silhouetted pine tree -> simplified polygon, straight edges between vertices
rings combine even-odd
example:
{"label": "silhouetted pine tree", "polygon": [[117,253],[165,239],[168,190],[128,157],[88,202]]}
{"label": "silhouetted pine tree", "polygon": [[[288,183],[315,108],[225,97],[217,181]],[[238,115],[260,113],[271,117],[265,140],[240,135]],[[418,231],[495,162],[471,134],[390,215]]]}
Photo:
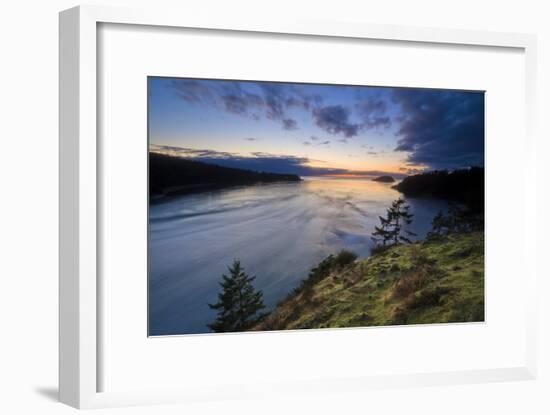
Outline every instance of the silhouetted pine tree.
{"label": "silhouetted pine tree", "polygon": [[255,278],[247,275],[241,265],[239,260],[234,260],[233,265],[228,268],[229,272],[229,276],[223,275],[220,283],[222,290],[218,295],[218,302],[215,304],[209,304],[209,308],[218,310],[218,314],[216,320],[207,326],[216,332],[231,332],[244,331],[254,327],[264,315],[258,312],[265,307],[262,299],[263,295],[261,291],[256,291],[252,284]]}
{"label": "silhouetted pine tree", "polygon": [[384,246],[393,245],[401,243],[413,243],[407,236],[416,236],[416,234],[403,228],[404,225],[410,225],[412,222],[413,214],[409,213],[410,206],[406,204],[404,200],[400,198],[392,202],[392,204],[387,210],[386,218],[380,216],[380,226],[375,226],[375,230],[372,235],[373,241]]}

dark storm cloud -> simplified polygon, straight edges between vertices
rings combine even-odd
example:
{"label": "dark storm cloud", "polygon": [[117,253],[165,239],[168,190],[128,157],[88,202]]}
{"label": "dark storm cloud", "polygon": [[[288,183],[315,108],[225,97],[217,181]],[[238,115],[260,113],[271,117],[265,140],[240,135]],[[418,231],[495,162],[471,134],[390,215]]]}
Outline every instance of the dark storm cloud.
{"label": "dark storm cloud", "polygon": [[394,100],[402,108],[401,125],[397,132],[399,139],[395,151],[409,152],[407,162],[411,165],[424,164],[435,169],[450,169],[473,166],[482,166],[484,162],[484,93],[450,91],[399,89],[394,92]]}
{"label": "dark storm cloud", "polygon": [[312,114],[318,127],[331,134],[343,134],[344,136],[349,138],[357,135],[357,134],[361,125],[350,122],[350,110],[342,105],[335,105],[331,106],[327,106],[314,109]]}

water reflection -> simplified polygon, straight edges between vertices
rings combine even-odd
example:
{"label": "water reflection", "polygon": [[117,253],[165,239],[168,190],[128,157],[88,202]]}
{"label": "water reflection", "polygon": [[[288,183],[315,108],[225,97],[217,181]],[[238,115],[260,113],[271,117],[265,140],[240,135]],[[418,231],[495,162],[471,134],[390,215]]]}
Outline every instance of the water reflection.
{"label": "water reflection", "polygon": [[[216,302],[219,279],[234,259],[239,258],[249,274],[258,276],[254,285],[263,291],[265,304],[271,308],[304,278],[310,269],[326,256],[343,248],[351,249],[361,257],[368,257],[372,243],[370,235],[392,200],[401,195],[388,184],[358,179],[309,178],[299,183],[282,183],[234,188],[228,190],[184,196],[150,207],[149,234],[149,322],[151,335],[208,332],[206,324],[214,319],[215,314],[206,304]],[[438,211],[446,208],[444,202],[426,199],[407,200],[415,217],[411,229],[422,238],[429,229],[431,220]]]}

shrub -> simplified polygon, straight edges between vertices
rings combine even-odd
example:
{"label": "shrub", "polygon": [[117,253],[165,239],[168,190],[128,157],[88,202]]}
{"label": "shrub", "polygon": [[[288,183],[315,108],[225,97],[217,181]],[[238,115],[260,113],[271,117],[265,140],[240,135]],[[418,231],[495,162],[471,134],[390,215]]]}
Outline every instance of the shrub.
{"label": "shrub", "polygon": [[388,249],[392,247],[389,245],[385,246],[380,244],[375,244],[371,249],[371,255],[375,255],[380,254],[388,250]]}
{"label": "shrub", "polygon": [[[357,256],[355,253],[347,250],[341,250],[336,256],[330,255],[323,260],[315,267],[311,269],[306,279],[302,280],[299,286],[295,288],[291,295],[295,296],[307,289],[311,291],[313,286],[319,282],[330,276],[333,271],[342,269],[356,260]],[[333,275],[333,281],[337,280]]]}
{"label": "shrub", "polygon": [[333,264],[335,267],[342,268],[352,263],[357,259],[357,255],[353,252],[348,250],[343,249],[334,257],[333,261]]}

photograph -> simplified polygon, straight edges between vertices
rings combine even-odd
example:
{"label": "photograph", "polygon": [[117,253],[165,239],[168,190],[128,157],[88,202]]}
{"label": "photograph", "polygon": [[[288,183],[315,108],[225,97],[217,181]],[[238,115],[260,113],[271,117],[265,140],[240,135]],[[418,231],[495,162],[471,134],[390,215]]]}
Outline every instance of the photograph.
{"label": "photograph", "polygon": [[149,76],[147,80],[148,226],[148,336],[317,329],[325,329],[485,322],[485,91],[382,86],[285,82],[269,80],[227,80]]}

